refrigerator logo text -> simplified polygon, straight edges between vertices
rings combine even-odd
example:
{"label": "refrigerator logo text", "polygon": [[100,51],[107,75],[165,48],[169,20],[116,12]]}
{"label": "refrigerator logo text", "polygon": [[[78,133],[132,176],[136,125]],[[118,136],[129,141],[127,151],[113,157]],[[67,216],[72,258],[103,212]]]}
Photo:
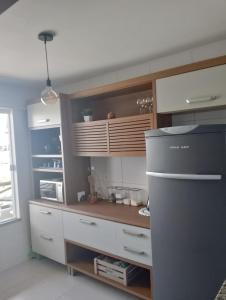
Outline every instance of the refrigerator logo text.
{"label": "refrigerator logo text", "polygon": [[173,145],[169,147],[169,149],[176,150],[185,150],[190,149],[190,146],[188,145]]}

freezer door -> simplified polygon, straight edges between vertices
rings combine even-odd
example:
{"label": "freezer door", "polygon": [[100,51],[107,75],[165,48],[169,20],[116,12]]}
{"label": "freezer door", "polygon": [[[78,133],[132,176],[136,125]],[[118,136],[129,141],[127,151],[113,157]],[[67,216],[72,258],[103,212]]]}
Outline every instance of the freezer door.
{"label": "freezer door", "polygon": [[225,170],[225,137],[224,133],[206,133],[202,134],[196,134],[178,135],[155,137],[146,138],[147,158],[147,172],[183,174],[224,174]]}
{"label": "freezer door", "polygon": [[148,176],[150,192],[150,205],[152,240],[152,255],[153,259],[152,276],[153,300],[213,300],[226,276],[226,196],[225,189],[226,183],[223,179],[217,180],[181,180],[170,178],[164,178],[152,176]]}

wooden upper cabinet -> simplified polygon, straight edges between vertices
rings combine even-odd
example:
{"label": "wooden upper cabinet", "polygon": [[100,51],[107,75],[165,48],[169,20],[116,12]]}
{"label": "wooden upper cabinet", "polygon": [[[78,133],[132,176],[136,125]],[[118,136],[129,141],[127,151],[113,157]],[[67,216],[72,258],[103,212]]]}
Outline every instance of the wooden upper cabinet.
{"label": "wooden upper cabinet", "polygon": [[146,114],[142,115],[133,116],[129,117],[119,118],[109,120],[109,151],[112,156],[123,155],[132,155],[134,156],[145,155],[145,144],[144,131],[148,130],[153,128],[153,114]]}
{"label": "wooden upper cabinet", "polygon": [[52,126],[59,126],[61,123],[60,101],[57,101],[56,103],[48,105],[43,105],[40,101],[39,103],[31,104],[27,106],[28,120],[28,127],[31,128],[41,127]]}
{"label": "wooden upper cabinet", "polygon": [[175,112],[211,108],[218,107],[226,105],[226,64],[217,66],[190,72],[156,80],[157,113]]}
{"label": "wooden upper cabinet", "polygon": [[108,123],[104,119],[100,121],[94,121],[90,122],[76,123],[72,124],[72,150],[74,155],[79,156],[103,156],[107,155],[109,151],[108,144]]}
{"label": "wooden upper cabinet", "polygon": [[123,117],[114,119],[97,121],[80,123],[74,123],[72,127],[72,151],[75,156],[145,156],[145,144],[144,131],[153,128],[153,114],[145,114],[141,115],[127,117]]}

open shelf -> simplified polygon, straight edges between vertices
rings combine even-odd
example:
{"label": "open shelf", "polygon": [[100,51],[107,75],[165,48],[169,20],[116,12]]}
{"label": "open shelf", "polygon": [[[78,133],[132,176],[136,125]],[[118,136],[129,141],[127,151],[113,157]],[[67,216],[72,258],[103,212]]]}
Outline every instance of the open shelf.
{"label": "open shelf", "polygon": [[80,261],[76,262],[72,262],[68,264],[66,264],[74,270],[82,273],[100,281],[105,283],[122,290],[140,298],[141,299],[150,300],[151,298],[151,293],[150,280],[149,276],[141,276],[132,282],[130,286],[125,286],[112,280],[95,274],[94,272],[94,268],[93,261]]}
{"label": "open shelf", "polygon": [[36,154],[31,156],[34,158],[62,158],[62,155],[60,154]]}
{"label": "open shelf", "polygon": [[95,273],[94,266],[94,258],[98,257],[101,254],[108,257],[118,260],[126,262],[126,259],[120,258],[109,253],[77,243],[71,241],[65,240],[66,258],[66,264],[69,269],[73,270],[86,275],[102,282],[110,285],[116,288],[120,289],[141,299],[147,300],[151,300],[151,280],[150,275],[151,269],[140,266],[137,262],[130,262],[130,265],[135,266],[141,268],[141,273],[134,278],[127,286],[120,283],[109,278],[105,277]]}
{"label": "open shelf", "polygon": [[63,173],[63,169],[58,168],[60,169],[48,168],[33,168],[33,171],[36,172],[44,172],[59,173]]}

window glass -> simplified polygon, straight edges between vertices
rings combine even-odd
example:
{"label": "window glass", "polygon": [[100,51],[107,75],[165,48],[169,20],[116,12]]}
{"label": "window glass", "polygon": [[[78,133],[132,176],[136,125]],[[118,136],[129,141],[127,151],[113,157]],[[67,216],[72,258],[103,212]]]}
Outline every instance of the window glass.
{"label": "window glass", "polygon": [[17,211],[15,185],[15,171],[14,154],[13,156],[14,150],[12,142],[12,138],[11,113],[10,111],[4,111],[0,110],[0,223],[8,221],[17,218]]}

